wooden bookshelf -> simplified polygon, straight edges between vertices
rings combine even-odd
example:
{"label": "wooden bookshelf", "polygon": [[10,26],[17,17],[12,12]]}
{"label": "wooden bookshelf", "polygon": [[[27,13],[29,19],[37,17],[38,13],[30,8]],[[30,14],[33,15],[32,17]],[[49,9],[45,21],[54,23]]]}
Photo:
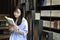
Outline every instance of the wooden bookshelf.
{"label": "wooden bookshelf", "polygon": [[[51,28],[51,21],[54,21],[54,20],[59,21],[60,20],[60,17],[58,13],[60,13],[60,12],[56,12],[57,14],[56,14],[53,12],[56,15],[52,15],[52,10],[55,11],[56,9],[58,11],[60,10],[60,4],[58,4],[58,1],[56,5],[54,4],[53,6],[52,3],[54,2],[54,0],[49,1],[50,2],[50,5],[47,6],[46,4],[43,6],[43,2],[45,2],[42,0],[43,2],[41,2],[41,6],[40,7],[41,9],[40,9],[40,13],[43,10],[43,11],[47,11],[50,10],[50,16],[45,15],[45,16],[42,16],[40,17],[41,20],[46,20],[46,21],[50,21],[50,27],[43,27],[44,28],[44,30],[48,30],[54,32],[60,33],[59,31],[60,31],[60,29],[57,29],[57,28]],[[46,3],[48,3],[47,1]],[[59,0],[58,0],[59,1]],[[56,1],[55,1],[56,2]],[[42,13],[41,14],[42,14]]]}
{"label": "wooden bookshelf", "polygon": [[41,6],[41,10],[60,10],[60,5],[51,5],[49,6]]}
{"label": "wooden bookshelf", "polygon": [[43,27],[44,30],[52,31],[53,32],[60,33],[60,29],[52,28],[47,27]]}
{"label": "wooden bookshelf", "polygon": [[0,27],[0,30],[8,29],[8,27]]}
{"label": "wooden bookshelf", "polygon": [[0,35],[0,39],[6,39],[10,37],[10,35]]}
{"label": "wooden bookshelf", "polygon": [[[18,4],[17,0],[0,0],[0,22],[4,22],[6,21],[4,17],[5,16],[6,16],[10,17],[10,15],[13,16],[11,14],[14,7],[16,7],[16,4]],[[0,40],[5,40],[9,38],[10,36],[8,28],[8,26],[6,26],[6,22],[4,27],[3,25],[1,26],[0,27],[0,34],[1,32],[0,36]],[[0,23],[0,24],[1,24],[2,23]],[[3,24],[4,24],[5,23],[3,23]]]}

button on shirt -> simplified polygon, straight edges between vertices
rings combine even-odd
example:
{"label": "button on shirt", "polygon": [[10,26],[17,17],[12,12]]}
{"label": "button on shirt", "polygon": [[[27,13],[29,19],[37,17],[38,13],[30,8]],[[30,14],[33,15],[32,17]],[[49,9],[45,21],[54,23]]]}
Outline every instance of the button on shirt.
{"label": "button on shirt", "polygon": [[24,33],[23,35],[19,33],[14,30],[15,31],[11,32],[10,39],[8,40],[27,40],[27,36],[28,30],[28,25],[27,21],[23,16],[22,21],[22,23],[17,27],[22,30]]}

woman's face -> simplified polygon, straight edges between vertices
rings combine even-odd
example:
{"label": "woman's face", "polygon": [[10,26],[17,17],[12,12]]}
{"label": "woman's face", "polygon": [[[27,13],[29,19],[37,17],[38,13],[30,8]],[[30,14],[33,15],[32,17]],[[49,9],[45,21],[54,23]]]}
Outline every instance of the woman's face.
{"label": "woman's face", "polygon": [[15,18],[19,18],[19,17],[21,14],[21,10],[20,9],[16,9],[18,10],[14,11],[14,14]]}

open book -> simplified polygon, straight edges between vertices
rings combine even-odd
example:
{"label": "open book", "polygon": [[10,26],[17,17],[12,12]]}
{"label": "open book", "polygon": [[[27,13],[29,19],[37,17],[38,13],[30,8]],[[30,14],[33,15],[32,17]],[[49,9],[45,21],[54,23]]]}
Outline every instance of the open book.
{"label": "open book", "polygon": [[6,21],[11,25],[14,25],[15,24],[13,19],[6,16],[5,17]]}

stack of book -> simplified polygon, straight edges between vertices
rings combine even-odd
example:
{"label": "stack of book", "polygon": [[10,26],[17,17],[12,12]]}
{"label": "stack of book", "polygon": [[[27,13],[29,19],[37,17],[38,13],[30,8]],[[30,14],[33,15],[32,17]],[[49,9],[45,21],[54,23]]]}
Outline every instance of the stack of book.
{"label": "stack of book", "polygon": [[60,17],[60,10],[51,10],[51,17]]}
{"label": "stack of book", "polygon": [[50,21],[43,20],[43,26],[46,27],[50,27]]}
{"label": "stack of book", "polygon": [[60,29],[60,20],[56,21],[58,20],[53,20],[55,21],[51,21],[51,28],[53,28]]}
{"label": "stack of book", "polygon": [[8,23],[5,21],[0,21],[0,27],[8,26]]}
{"label": "stack of book", "polygon": [[43,25],[44,27],[48,27],[58,29],[60,29],[60,20],[49,21],[43,20]]}
{"label": "stack of book", "polygon": [[52,5],[60,5],[60,0],[52,0]]}
{"label": "stack of book", "polygon": [[50,16],[50,10],[42,10],[41,12],[41,16]]}

